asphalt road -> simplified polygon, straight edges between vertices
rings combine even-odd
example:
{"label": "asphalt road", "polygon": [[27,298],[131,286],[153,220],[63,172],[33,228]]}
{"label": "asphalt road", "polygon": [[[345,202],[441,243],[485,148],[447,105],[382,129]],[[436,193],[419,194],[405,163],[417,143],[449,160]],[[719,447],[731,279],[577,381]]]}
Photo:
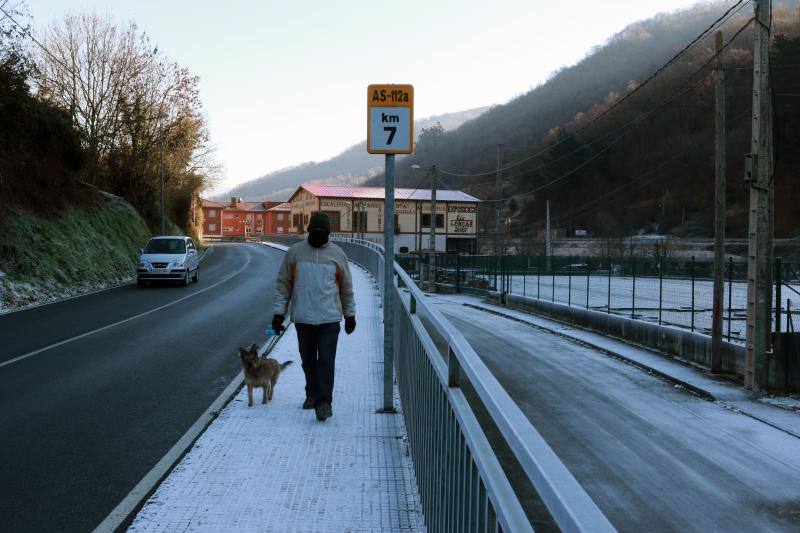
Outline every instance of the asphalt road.
{"label": "asphalt road", "polygon": [[520,323],[451,303],[436,306],[463,334],[541,434],[614,525],[622,531],[800,531],[800,440],[755,420],[696,397],[642,371],[582,345]]}
{"label": "asphalt road", "polygon": [[283,253],[262,245],[215,245],[201,264],[200,282],[187,287],[163,286],[140,289],[131,285],[15,313],[0,316],[0,531],[89,531],[99,524],[195,421],[240,371],[237,346],[266,340],[264,330],[269,324],[275,275]]}

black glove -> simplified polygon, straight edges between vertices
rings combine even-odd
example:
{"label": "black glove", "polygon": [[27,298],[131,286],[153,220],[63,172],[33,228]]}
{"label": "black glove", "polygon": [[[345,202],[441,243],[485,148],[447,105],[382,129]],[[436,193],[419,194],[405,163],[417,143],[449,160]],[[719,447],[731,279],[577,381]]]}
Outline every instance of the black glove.
{"label": "black glove", "polygon": [[350,316],[352,317],[345,317],[345,330],[346,334],[350,334],[355,330],[356,326],[356,321],[354,316]]}
{"label": "black glove", "polygon": [[285,331],[283,324],[284,320],[284,316],[277,314],[275,314],[272,319],[272,327],[278,335]]}

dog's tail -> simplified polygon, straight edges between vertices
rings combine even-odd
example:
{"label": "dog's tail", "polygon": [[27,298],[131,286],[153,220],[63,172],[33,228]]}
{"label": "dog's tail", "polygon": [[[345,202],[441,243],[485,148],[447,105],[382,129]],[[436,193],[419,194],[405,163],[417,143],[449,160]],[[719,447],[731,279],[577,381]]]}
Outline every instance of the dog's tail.
{"label": "dog's tail", "polygon": [[286,367],[290,366],[293,362],[293,360],[289,360],[285,362],[280,364],[280,368],[282,372]]}

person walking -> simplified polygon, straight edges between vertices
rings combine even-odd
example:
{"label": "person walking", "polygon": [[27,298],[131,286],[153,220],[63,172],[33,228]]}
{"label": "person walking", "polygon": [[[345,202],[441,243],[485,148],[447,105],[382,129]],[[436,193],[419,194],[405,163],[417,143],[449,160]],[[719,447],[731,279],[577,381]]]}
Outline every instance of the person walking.
{"label": "person walking", "polygon": [[306,397],[302,409],[315,409],[316,419],[323,421],[332,416],[332,401],[334,382],[335,359],[341,319],[345,317],[345,332],[349,335],[356,329],[355,304],[351,276],[347,256],[341,248],[329,242],[330,220],[325,213],[317,212],[312,215],[307,228],[308,239],[291,246],[285,255],[277,276],[273,313],[272,326],[279,334],[284,331],[283,322],[289,309],[297,334],[299,349],[306,381]]}

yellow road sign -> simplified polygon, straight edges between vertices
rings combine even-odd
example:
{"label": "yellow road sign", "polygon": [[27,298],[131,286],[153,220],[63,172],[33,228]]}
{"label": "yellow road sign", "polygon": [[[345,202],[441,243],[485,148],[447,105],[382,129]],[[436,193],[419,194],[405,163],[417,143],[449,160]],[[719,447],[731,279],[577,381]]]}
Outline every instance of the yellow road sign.
{"label": "yellow road sign", "polygon": [[368,117],[367,152],[375,154],[409,154],[413,152],[413,86],[397,84],[377,84],[369,85],[367,98],[368,108]]}

